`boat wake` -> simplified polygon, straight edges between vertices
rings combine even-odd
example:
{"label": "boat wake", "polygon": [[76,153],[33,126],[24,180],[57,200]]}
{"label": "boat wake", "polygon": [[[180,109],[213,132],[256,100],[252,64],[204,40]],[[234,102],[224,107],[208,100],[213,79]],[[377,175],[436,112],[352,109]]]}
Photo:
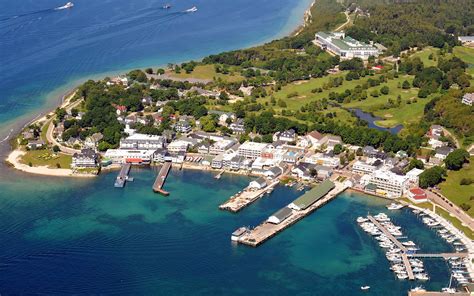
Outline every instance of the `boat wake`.
{"label": "boat wake", "polygon": [[72,8],[75,5],[71,2],[69,2],[64,5],[59,7],[44,9],[25,13],[16,15],[0,17],[0,22],[16,19],[18,19],[22,18],[39,14],[43,14],[66,9]]}
{"label": "boat wake", "polygon": [[13,129],[11,129],[9,133],[4,139],[0,141],[0,144],[8,140],[13,132]]}

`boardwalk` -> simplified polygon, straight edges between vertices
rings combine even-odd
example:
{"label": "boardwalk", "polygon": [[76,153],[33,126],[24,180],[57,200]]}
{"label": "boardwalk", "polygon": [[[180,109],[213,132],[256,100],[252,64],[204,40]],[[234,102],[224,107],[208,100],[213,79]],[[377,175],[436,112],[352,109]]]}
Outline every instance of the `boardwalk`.
{"label": "boardwalk", "polygon": [[469,257],[469,253],[437,253],[439,254],[434,253],[430,253],[426,254],[422,253],[414,253],[416,254],[412,254],[408,255],[411,257],[428,258],[442,258],[446,259],[458,257],[456,258],[467,258]]}
{"label": "boardwalk", "polygon": [[407,252],[407,248],[397,239],[382,225],[372,216],[370,215],[366,217],[379,228],[398,248],[402,250],[402,254],[401,255],[403,263],[407,272],[407,273],[409,280],[415,280],[415,276],[414,276],[412,268],[409,262],[408,257],[406,253]]}
{"label": "boardwalk", "polygon": [[244,235],[238,239],[239,243],[254,247],[256,247],[277,234],[300,220],[313,212],[333,199],[347,188],[341,183],[336,183],[335,188],[331,190],[328,194],[311,205],[305,209],[298,211],[293,209],[290,216],[280,223],[276,224],[270,223],[266,221],[261,224],[255,228],[249,231]]}
{"label": "boardwalk", "polygon": [[270,189],[276,186],[279,182],[278,180],[274,181],[274,182],[262,189],[256,190],[244,190],[240,193],[232,197],[227,201],[223,204],[218,207],[222,210],[227,210],[234,213],[239,211],[248,206],[257,200],[262,196]]}
{"label": "boardwalk", "polygon": [[123,164],[119,173],[116,179],[114,186],[118,188],[121,188],[125,186],[125,182],[129,180],[129,173],[131,168],[131,164],[127,163],[125,164]]}
{"label": "boardwalk", "polygon": [[161,168],[159,172],[153,185],[153,191],[161,194],[167,196],[169,195],[169,192],[165,191],[162,189],[166,180],[168,174],[170,170],[172,165],[171,162],[165,162]]}

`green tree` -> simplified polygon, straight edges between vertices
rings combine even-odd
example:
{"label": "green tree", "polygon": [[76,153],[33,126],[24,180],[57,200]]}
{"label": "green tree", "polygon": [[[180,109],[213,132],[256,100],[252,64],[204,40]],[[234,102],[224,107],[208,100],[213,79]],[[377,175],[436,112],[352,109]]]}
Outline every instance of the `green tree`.
{"label": "green tree", "polygon": [[387,86],[383,86],[380,90],[380,92],[384,95],[390,94],[389,93],[389,87]]}
{"label": "green tree", "polygon": [[52,148],[53,152],[57,153],[58,151],[59,153],[60,149],[58,145],[54,145]]}
{"label": "green tree", "polygon": [[334,154],[339,155],[343,150],[343,148],[341,144],[337,144],[335,145],[333,150]]}
{"label": "green tree", "polygon": [[446,170],[444,168],[437,166],[435,166],[431,168],[426,170],[422,173],[420,174],[419,179],[419,184],[421,188],[426,188],[431,187],[441,182],[446,174]]}
{"label": "green tree", "polygon": [[469,158],[469,154],[466,150],[462,149],[457,149],[450,153],[449,153],[444,161],[447,169],[452,170],[457,170],[461,169],[464,163],[468,162]]}

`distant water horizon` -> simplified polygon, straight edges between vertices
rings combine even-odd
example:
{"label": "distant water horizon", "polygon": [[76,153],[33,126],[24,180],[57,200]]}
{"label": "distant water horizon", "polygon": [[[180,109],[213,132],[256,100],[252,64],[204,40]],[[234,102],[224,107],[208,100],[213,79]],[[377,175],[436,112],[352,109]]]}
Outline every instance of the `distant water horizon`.
{"label": "distant water horizon", "polygon": [[[57,10],[53,9],[64,4],[58,0],[35,1],[28,0],[20,3],[7,1],[0,16],[0,36],[3,58],[0,75],[0,139],[4,138],[12,128],[33,119],[39,113],[51,110],[57,105],[62,95],[84,81],[122,73],[135,68],[155,67],[192,60],[198,60],[210,54],[257,45],[289,34],[302,24],[304,12],[314,0],[262,0],[258,1],[242,0],[237,1],[197,0],[192,3],[184,3],[173,0],[166,2],[172,5],[172,9],[161,9],[166,1],[139,0],[135,1],[111,0],[92,2],[76,0],[72,9]],[[198,12],[186,14],[181,12],[195,4],[198,8]]]}

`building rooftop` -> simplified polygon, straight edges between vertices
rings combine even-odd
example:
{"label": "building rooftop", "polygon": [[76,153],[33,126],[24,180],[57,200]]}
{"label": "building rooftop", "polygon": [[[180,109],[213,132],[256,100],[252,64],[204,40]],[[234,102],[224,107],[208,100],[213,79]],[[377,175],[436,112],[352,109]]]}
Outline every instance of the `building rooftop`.
{"label": "building rooftop", "polygon": [[335,187],[335,184],[329,180],[326,180],[314,188],[309,191],[308,191],[294,201],[292,203],[301,209],[305,209],[323,197],[331,190]]}
{"label": "building rooftop", "polygon": [[265,143],[260,143],[248,141],[246,142],[244,142],[239,148],[239,149],[254,150],[263,150],[269,144]]}

